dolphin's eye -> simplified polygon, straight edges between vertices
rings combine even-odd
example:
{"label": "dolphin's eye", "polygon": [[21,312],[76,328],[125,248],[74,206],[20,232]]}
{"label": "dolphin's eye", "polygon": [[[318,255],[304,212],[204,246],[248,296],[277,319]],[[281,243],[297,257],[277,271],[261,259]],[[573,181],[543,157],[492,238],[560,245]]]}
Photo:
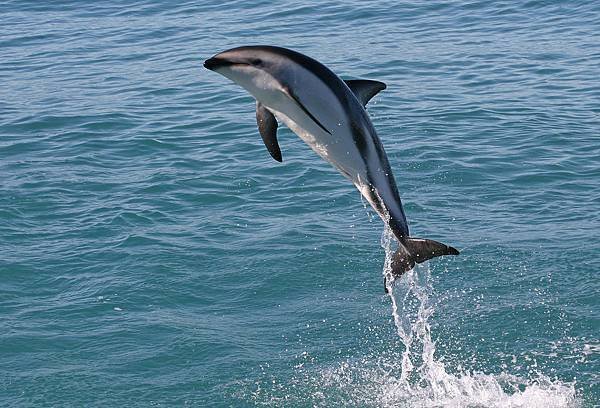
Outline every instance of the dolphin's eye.
{"label": "dolphin's eye", "polygon": [[255,59],[251,59],[250,61],[253,66],[258,66],[262,65],[262,60],[258,58],[253,58]]}

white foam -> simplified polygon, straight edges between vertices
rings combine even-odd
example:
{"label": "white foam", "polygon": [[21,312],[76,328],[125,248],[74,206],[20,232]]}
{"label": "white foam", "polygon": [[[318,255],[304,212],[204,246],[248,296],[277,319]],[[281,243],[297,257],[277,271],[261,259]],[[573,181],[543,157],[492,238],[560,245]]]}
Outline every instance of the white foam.
{"label": "white foam", "polygon": [[542,376],[535,380],[527,382],[505,373],[490,375],[478,373],[455,375],[447,373],[442,364],[438,364],[423,381],[412,383],[391,374],[388,367],[379,363],[372,365],[373,361],[358,361],[354,363],[343,363],[337,368],[323,370],[321,374],[321,392],[324,403],[329,399],[331,394],[336,394],[349,405],[362,406],[395,407],[463,407],[534,408],[538,407],[543,408],[575,407],[580,405],[576,398],[574,386],[551,380]]}
{"label": "white foam", "polygon": [[[252,396],[256,404],[271,406],[303,406],[398,407],[431,408],[435,407],[538,408],[561,408],[582,406],[582,402],[576,394],[575,384],[552,379],[542,374],[525,379],[511,374],[511,367],[503,366],[503,371],[491,374],[471,371],[451,372],[436,354],[436,348],[431,336],[430,318],[435,310],[430,300],[433,290],[430,270],[427,264],[423,264],[406,273],[393,286],[388,278],[388,290],[391,302],[391,311],[399,338],[404,348],[372,351],[363,356],[349,358],[322,366],[304,355],[300,356],[303,363],[295,365],[293,377],[280,382],[275,380],[271,383],[255,384]],[[387,278],[391,277],[391,258],[395,241],[390,230],[385,230],[381,241],[386,253],[386,260],[383,273]],[[588,352],[595,352],[594,347],[588,347]],[[446,356],[449,361],[456,356]]]}
{"label": "white foam", "polygon": [[383,233],[381,242],[386,254],[386,260],[383,273],[388,279],[388,290],[392,306],[392,313],[398,334],[404,346],[401,363],[399,378],[377,378],[379,370],[365,372],[361,375],[376,383],[382,384],[380,392],[381,399],[377,405],[386,406],[404,405],[418,407],[475,407],[569,407],[578,405],[574,385],[551,380],[542,374],[535,379],[527,381],[505,372],[497,374],[470,373],[450,374],[443,363],[435,358],[435,344],[431,338],[431,328],[429,319],[435,309],[428,300],[432,291],[431,274],[428,264],[417,265],[413,270],[408,272],[394,285],[390,282],[393,235],[388,228]]}

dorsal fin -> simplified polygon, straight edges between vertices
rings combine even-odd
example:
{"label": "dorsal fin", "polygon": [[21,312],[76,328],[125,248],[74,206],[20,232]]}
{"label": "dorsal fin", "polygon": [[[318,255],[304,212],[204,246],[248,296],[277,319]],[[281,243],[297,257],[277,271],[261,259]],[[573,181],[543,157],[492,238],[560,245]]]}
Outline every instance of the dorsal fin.
{"label": "dorsal fin", "polygon": [[272,113],[264,107],[261,103],[257,101],[256,106],[256,118],[259,131],[263,141],[273,159],[279,162],[282,162],[282,156],[277,139],[277,130],[278,124],[276,119]]}
{"label": "dorsal fin", "polygon": [[382,82],[378,81],[368,80],[346,80],[344,81],[357,98],[362,104],[365,108],[370,99],[382,90],[386,89],[386,84]]}

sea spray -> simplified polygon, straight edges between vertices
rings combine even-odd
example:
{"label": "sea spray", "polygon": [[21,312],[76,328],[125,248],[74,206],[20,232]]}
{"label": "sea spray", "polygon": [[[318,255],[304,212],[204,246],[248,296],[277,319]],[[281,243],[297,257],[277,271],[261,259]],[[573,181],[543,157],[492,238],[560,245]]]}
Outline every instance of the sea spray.
{"label": "sea spray", "polygon": [[566,384],[559,381],[554,381],[543,375],[531,382],[506,373],[495,375],[465,372],[456,375],[448,373],[444,364],[435,358],[435,343],[432,339],[429,319],[433,315],[435,308],[430,299],[433,293],[431,271],[428,263],[421,264],[394,280],[391,270],[392,257],[395,250],[395,242],[392,231],[386,227],[382,233],[381,244],[385,252],[385,259],[383,271],[387,292],[391,301],[392,314],[397,333],[404,347],[400,368],[400,377],[395,381],[377,381],[384,385],[377,405],[390,406],[403,405],[428,407],[439,406],[524,407],[577,407],[581,404],[576,397],[574,384]]}
{"label": "sea spray", "polygon": [[[389,337],[383,334],[386,330],[377,324],[353,332],[363,344],[359,349],[339,349],[340,357],[332,361],[321,361],[308,346],[303,345],[294,362],[291,376],[264,364],[257,378],[251,378],[246,382],[230,384],[237,398],[246,399],[249,395],[255,405],[270,406],[308,406],[323,407],[336,406],[436,408],[444,407],[535,408],[563,408],[580,407],[584,403],[576,397],[575,384],[552,379],[540,372],[527,379],[514,375],[510,366],[497,373],[483,373],[464,368],[451,370],[451,362],[465,359],[461,351],[445,350],[444,356],[436,355],[435,330],[432,334],[432,319],[436,311],[433,271],[428,263],[420,264],[394,281],[391,274],[391,258],[398,244],[390,230],[386,228],[380,241],[386,255],[383,271],[390,301],[394,327]],[[474,353],[470,358],[476,361],[479,357]],[[386,296],[383,306],[388,308]],[[335,343],[343,341],[336,338]]]}
{"label": "sea spray", "polygon": [[398,335],[404,346],[401,366],[400,385],[408,389],[414,384],[425,387],[432,379],[432,373],[440,371],[440,364],[434,360],[435,345],[431,338],[431,330],[429,319],[435,309],[430,303],[430,297],[433,291],[431,279],[431,272],[427,264],[419,265],[404,274],[398,281],[398,285],[395,285],[391,270],[391,260],[394,252],[393,241],[393,233],[389,228],[385,228],[381,240],[381,244],[385,251],[386,257],[383,271],[385,279],[386,288],[390,298],[392,307],[392,314]]}

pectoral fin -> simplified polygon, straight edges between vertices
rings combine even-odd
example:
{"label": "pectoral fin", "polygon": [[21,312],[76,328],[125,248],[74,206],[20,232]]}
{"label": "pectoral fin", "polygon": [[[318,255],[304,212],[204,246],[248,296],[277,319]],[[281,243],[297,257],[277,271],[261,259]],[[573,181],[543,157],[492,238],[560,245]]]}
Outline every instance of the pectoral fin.
{"label": "pectoral fin", "polygon": [[370,80],[346,80],[344,81],[360,102],[366,107],[369,100],[382,90],[386,89],[386,84],[382,82]]}
{"label": "pectoral fin", "polygon": [[282,156],[277,139],[277,130],[278,124],[276,119],[272,113],[264,107],[261,103],[257,101],[256,108],[256,116],[258,128],[263,141],[271,156],[278,162],[282,162]]}

